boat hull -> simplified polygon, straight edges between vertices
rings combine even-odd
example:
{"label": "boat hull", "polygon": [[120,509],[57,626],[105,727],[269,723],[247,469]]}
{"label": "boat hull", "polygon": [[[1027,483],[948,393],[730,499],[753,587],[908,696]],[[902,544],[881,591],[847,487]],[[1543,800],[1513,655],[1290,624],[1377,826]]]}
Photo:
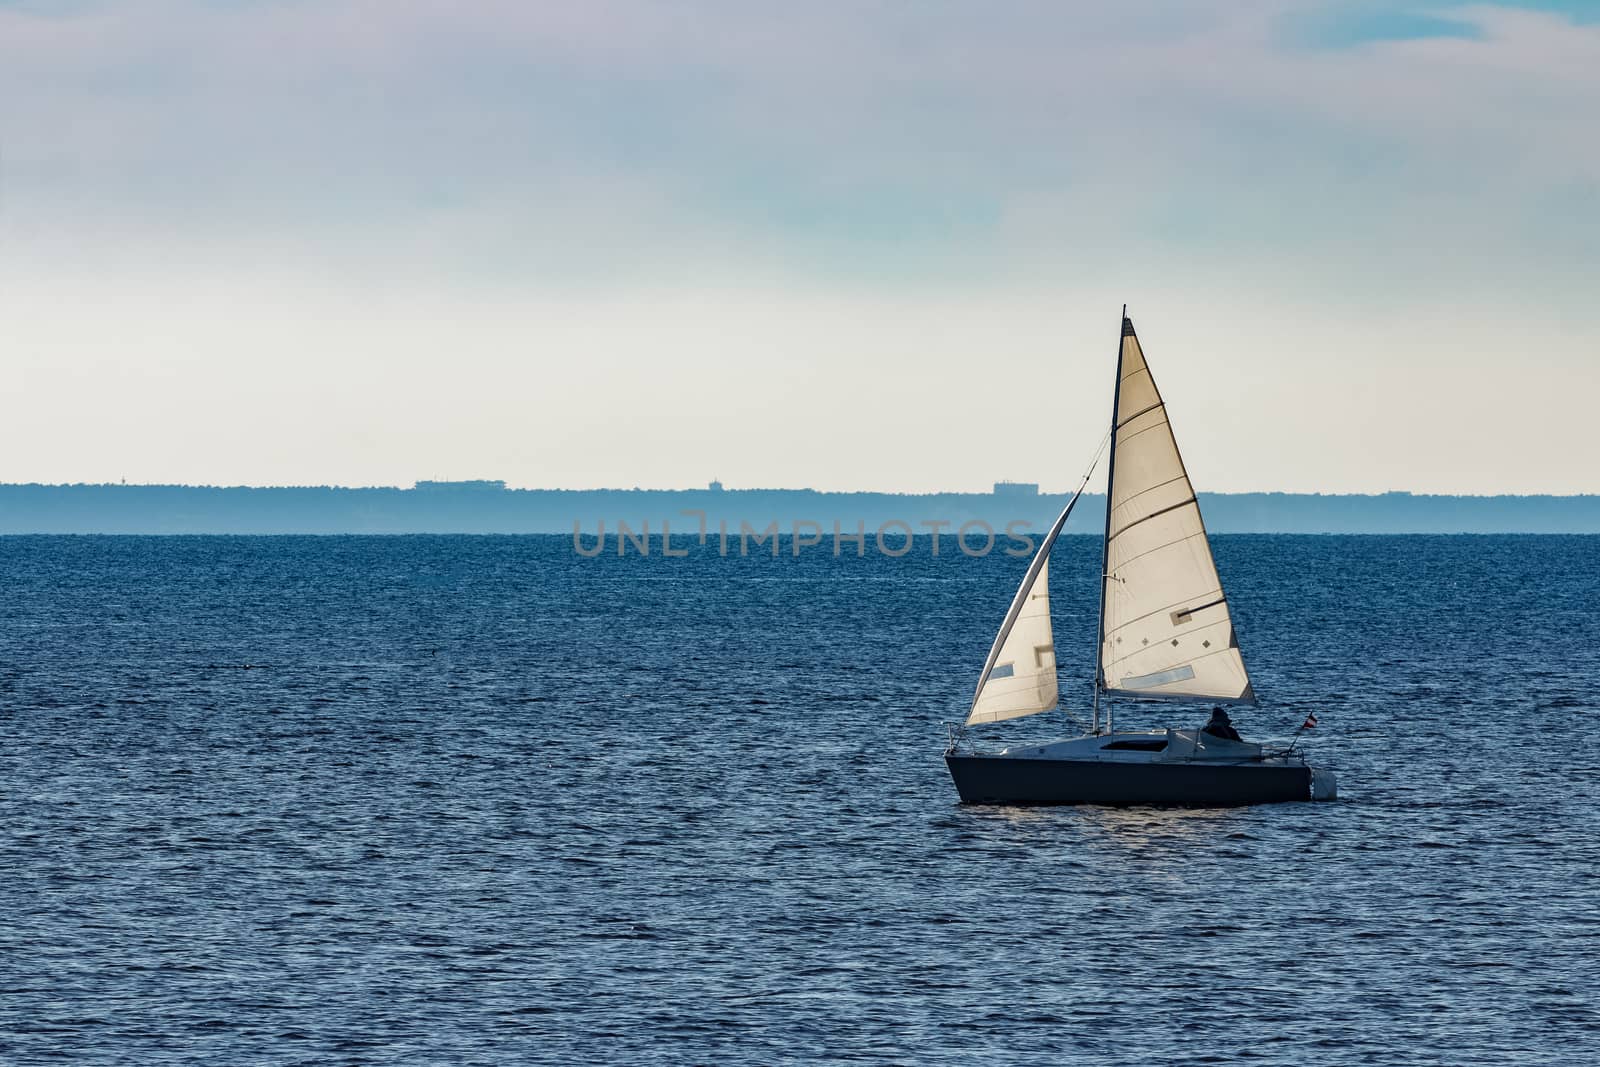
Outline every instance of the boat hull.
{"label": "boat hull", "polygon": [[1304,764],[1173,762],[1105,762],[1089,760],[1019,758],[951,753],[944,757],[963,803],[1002,805],[1147,805],[1213,807],[1310,800],[1312,796],[1312,769]]}

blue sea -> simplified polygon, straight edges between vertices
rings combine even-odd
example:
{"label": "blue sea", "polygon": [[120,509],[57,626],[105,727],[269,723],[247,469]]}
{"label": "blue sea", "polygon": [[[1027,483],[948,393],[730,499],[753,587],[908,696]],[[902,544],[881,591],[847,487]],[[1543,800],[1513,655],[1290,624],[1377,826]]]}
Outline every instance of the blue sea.
{"label": "blue sea", "polygon": [[[740,556],[686,541],[687,558],[578,556],[569,537],[0,538],[0,1062],[94,1064],[1588,1064],[1600,1062],[1600,537],[1221,537],[1214,544],[1261,705],[1236,717],[1249,739],[1285,738],[1314,710],[1321,724],[1303,743],[1340,777],[1339,801],[1222,810],[961,808],[940,755],[1026,562],[997,552],[976,559],[922,537],[902,558],[819,547]],[[1066,712],[1009,724],[996,738],[1064,736],[1086,718],[1094,641],[1098,539],[1071,536],[1058,547],[1051,579]],[[1127,706],[1118,725],[1192,724],[1204,711]]]}

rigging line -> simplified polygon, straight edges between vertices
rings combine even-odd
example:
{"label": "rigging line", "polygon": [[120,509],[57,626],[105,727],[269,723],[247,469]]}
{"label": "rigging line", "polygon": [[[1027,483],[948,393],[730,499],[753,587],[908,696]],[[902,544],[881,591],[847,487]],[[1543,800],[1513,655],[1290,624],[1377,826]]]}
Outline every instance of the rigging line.
{"label": "rigging line", "polygon": [[1110,440],[1112,430],[1108,429],[1104,435],[1082,479],[1082,484],[1086,485],[1100,459],[1103,455]]}
{"label": "rigging line", "polygon": [[1060,711],[1067,722],[1073,729],[1081,729],[1080,721],[1063,705],[1059,704],[1056,709]]}

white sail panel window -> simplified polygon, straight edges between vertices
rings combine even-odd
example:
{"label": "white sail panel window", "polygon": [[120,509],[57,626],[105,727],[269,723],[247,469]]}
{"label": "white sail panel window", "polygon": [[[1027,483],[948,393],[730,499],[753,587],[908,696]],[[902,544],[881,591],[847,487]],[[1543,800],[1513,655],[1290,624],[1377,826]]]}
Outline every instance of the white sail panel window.
{"label": "white sail panel window", "polygon": [[1011,627],[990,657],[992,664],[983,677],[967,720],[968,724],[987,723],[1023,717],[1052,709],[1058,702],[1058,685],[1048,591],[1048,564],[1045,560],[1028,586]]}
{"label": "white sail panel window", "polygon": [[1124,321],[1108,519],[1101,661],[1105,691],[1143,697],[1255,703],[1250,682],[1235,640],[1230,613],[1215,566],[1195,494],[1187,475],[1162,402],[1130,322]]}

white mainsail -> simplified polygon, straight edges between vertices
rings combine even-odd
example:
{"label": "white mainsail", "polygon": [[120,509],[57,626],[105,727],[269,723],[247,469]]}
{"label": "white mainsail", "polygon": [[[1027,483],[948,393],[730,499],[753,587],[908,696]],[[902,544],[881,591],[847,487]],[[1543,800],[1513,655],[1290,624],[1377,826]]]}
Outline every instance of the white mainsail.
{"label": "white mainsail", "polygon": [[1255,703],[1194,491],[1179,453],[1163,402],[1151,375],[1130,320],[1124,317],[1110,465],[1103,587],[1099,684],[1104,692],[1146,698]]}

